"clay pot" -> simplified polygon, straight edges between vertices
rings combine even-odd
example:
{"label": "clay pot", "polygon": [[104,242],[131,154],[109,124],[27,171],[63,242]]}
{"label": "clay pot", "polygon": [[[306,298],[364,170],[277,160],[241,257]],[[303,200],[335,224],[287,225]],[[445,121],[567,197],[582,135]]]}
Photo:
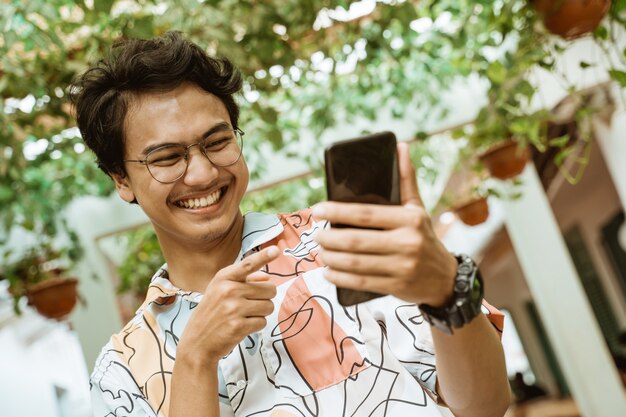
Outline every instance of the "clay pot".
{"label": "clay pot", "polygon": [[512,178],[518,175],[523,171],[525,166],[529,159],[529,152],[527,148],[519,148],[518,144],[512,140],[508,140],[492,147],[478,156],[479,160],[483,163],[488,170],[491,176],[502,180]]}
{"label": "clay pot", "polygon": [[48,280],[29,286],[26,293],[29,304],[35,307],[38,312],[46,317],[59,320],[67,316],[72,311],[76,304],[78,298],[77,287],[78,279],[70,278],[53,278]]}
{"label": "clay pot", "polygon": [[532,3],[538,12],[543,15],[543,21],[546,28],[552,33],[560,36],[566,39],[573,39],[584,35],[594,31],[607,13],[611,4],[611,0],[533,0]]}
{"label": "clay pot", "polygon": [[460,206],[456,206],[453,210],[463,223],[470,226],[474,226],[485,222],[489,215],[489,211],[486,198],[481,197],[472,200]]}

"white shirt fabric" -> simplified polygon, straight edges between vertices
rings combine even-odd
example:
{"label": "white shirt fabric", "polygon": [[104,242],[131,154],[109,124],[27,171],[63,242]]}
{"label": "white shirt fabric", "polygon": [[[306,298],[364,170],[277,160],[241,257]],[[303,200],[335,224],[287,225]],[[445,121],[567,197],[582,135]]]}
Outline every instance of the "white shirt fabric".
{"label": "white shirt fabric", "polygon": [[[290,214],[272,215],[254,213],[246,214],[239,261],[248,254],[270,245],[277,245],[283,255],[261,269],[277,287],[274,312],[267,318],[268,324],[262,331],[249,335],[220,361],[218,369],[220,416],[278,417],[405,416],[433,417],[442,415],[435,401],[436,369],[430,327],[423,319],[417,306],[390,296],[382,297],[356,306],[344,307],[337,303],[335,287],[322,277],[324,265],[317,259],[318,247],[312,238],[317,231],[329,225],[312,217],[309,209]],[[168,416],[171,375],[176,355],[177,342],[203,294],[176,289],[167,278],[167,264],[153,276],[146,299],[132,320],[102,350],[91,378],[90,385],[95,416]],[[484,302],[482,310],[501,332],[502,314]]]}

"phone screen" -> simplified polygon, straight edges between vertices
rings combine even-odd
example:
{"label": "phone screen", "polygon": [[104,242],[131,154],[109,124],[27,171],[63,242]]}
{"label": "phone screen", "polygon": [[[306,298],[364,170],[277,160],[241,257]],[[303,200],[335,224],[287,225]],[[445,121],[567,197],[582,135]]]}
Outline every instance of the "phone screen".
{"label": "phone screen", "polygon": [[[342,202],[354,202],[372,204],[399,205],[400,201],[399,178],[395,135],[391,132],[382,132],[334,143],[327,147],[325,153],[325,162],[327,193],[328,200]],[[337,288],[338,301],[345,306],[361,303],[383,295],[380,294],[341,288]],[[331,227],[353,227],[339,224],[331,224]]]}
{"label": "phone screen", "polygon": [[383,132],[331,144],[326,150],[325,157],[327,193],[329,200],[343,202],[354,202],[376,204],[400,204],[396,143],[395,135],[391,132]]}

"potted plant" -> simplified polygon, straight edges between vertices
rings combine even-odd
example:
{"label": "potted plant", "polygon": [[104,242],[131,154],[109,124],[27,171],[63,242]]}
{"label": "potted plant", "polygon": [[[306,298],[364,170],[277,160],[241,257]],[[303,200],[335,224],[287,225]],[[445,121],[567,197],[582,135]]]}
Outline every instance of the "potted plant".
{"label": "potted plant", "polygon": [[494,100],[481,110],[473,125],[455,132],[455,138],[466,137],[468,146],[462,149],[462,158],[475,160],[478,165],[485,168],[491,177],[506,180],[516,177],[523,171],[531,155],[529,147],[533,146],[541,152],[545,151],[549,145],[547,131],[549,125],[550,115],[545,109],[526,114],[519,110],[520,102],[513,106],[500,106]]}
{"label": "potted plant", "polygon": [[[532,0],[531,3],[542,19],[543,25],[549,32],[560,36],[564,39],[569,41],[585,35],[590,34],[595,44],[601,49],[608,67],[607,72],[611,79],[619,84],[622,88],[626,87],[626,59],[621,48],[617,42],[626,27],[626,18],[623,14],[626,10],[626,2],[621,1],[615,2],[608,0]],[[560,53],[565,51],[569,45],[552,40],[554,53]],[[579,64],[582,69],[597,65],[583,58]]]}
{"label": "potted plant", "polygon": [[476,156],[477,162],[486,168],[490,176],[503,180],[514,178],[522,172],[530,157],[529,146],[532,145],[541,150],[545,149],[544,131],[547,125],[546,120],[547,114],[543,111],[535,112],[531,114],[518,114],[493,106],[486,106],[479,114],[474,124],[473,129],[467,136],[469,145],[469,150]]}
{"label": "potted plant", "polygon": [[515,177],[523,171],[530,157],[530,153],[527,147],[521,146],[513,139],[508,139],[495,145],[478,155],[478,158],[490,173],[492,177],[504,180]]}
{"label": "potted plant", "polygon": [[489,216],[489,209],[486,196],[477,196],[469,199],[456,206],[452,207],[452,210],[463,223],[470,226],[475,226],[486,222]]}
{"label": "potted plant", "polygon": [[[64,318],[71,313],[79,298],[77,290],[78,279],[66,276],[66,269],[67,261],[63,259],[63,254],[59,251],[52,249],[50,245],[44,245],[39,247],[28,249],[23,255],[12,261],[5,262],[0,272],[0,279],[8,280],[9,290],[14,300],[14,308],[17,314],[20,314],[19,303],[20,298],[24,296],[28,299],[28,304],[33,306],[38,312],[46,317],[59,320]],[[10,257],[12,253],[6,253],[5,260]]]}
{"label": "potted plant", "polygon": [[544,25],[551,33],[558,35],[566,39],[573,39],[593,32],[599,25],[608,12],[611,6],[611,0],[532,0],[531,2],[537,11],[541,14]]}
{"label": "potted plant", "polygon": [[535,102],[537,87],[529,81],[529,74],[535,67],[542,67],[550,71],[554,66],[553,50],[548,46],[549,38],[545,32],[536,30],[538,16],[533,9],[525,6],[512,17],[509,25],[503,25],[499,30],[502,45],[507,40],[512,46],[499,52],[498,55],[484,56],[482,64],[477,67],[477,73],[489,82],[486,105],[480,110],[472,125],[461,128],[453,133],[453,137],[466,139],[466,145],[462,149],[461,158],[472,161],[487,169],[492,177],[500,179],[511,179],[521,173],[530,157],[529,147],[534,147],[543,152],[548,147],[546,134],[550,113],[542,108],[536,109]]}

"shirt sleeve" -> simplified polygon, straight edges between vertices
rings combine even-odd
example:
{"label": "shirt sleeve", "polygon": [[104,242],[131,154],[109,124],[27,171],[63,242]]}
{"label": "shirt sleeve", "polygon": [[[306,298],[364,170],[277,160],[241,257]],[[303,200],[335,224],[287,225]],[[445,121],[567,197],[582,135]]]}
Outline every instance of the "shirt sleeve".
{"label": "shirt sleeve", "polygon": [[386,336],[389,348],[397,359],[424,388],[429,391],[430,395],[436,398],[435,389],[436,381],[435,357],[430,326],[424,320],[417,305],[404,301],[392,296],[386,296],[369,301],[364,304],[374,317],[382,328]]}
{"label": "shirt sleeve", "polygon": [[[410,374],[428,391],[432,398],[437,399],[436,386],[437,377],[435,363],[435,353],[430,325],[425,321],[417,305],[404,301],[392,296],[386,296],[369,301],[364,304],[378,322],[386,335],[389,347],[393,354]],[[501,335],[504,315],[483,300],[482,310],[497,331]]]}
{"label": "shirt sleeve", "polygon": [[133,378],[128,368],[123,365],[110,345],[106,345],[97,360],[95,368],[90,379],[90,392],[94,417],[158,417],[157,413],[150,407]]}
{"label": "shirt sleeve", "polygon": [[[97,360],[96,365],[90,379],[90,390],[93,414],[94,417],[159,417],[165,414],[154,411],[139,388],[129,369],[120,361],[116,351],[108,344],[103,350]],[[235,415],[229,401],[221,380],[220,383],[220,394],[223,390],[225,395],[220,395],[219,408],[221,417],[234,417]]]}

